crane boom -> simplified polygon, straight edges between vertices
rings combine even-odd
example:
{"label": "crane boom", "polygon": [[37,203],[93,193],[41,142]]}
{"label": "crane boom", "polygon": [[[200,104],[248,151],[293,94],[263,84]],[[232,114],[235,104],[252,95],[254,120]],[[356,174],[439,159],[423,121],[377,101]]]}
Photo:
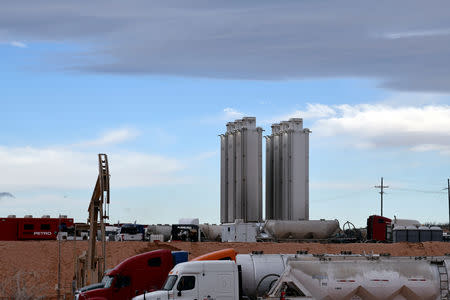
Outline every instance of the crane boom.
{"label": "crane boom", "polygon": [[[106,154],[98,154],[99,168],[99,173],[88,209],[89,215],[88,224],[89,222],[89,237],[86,267],[88,269],[84,273],[85,277],[84,284],[92,284],[100,281],[106,268],[106,254],[105,231],[105,224],[104,220],[109,219],[110,188],[108,159]],[[97,234],[99,228],[101,231],[101,246],[102,244],[101,256],[97,255],[97,250],[96,246]]]}

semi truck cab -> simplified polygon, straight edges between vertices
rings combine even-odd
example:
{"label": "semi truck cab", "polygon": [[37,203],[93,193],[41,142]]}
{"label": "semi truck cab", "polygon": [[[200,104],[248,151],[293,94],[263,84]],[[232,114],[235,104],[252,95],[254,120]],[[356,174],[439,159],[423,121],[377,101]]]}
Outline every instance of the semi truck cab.
{"label": "semi truck cab", "polygon": [[184,251],[176,251],[172,252],[166,249],[162,249],[141,254],[128,258],[122,262],[113,269],[107,272],[103,278],[102,283],[98,288],[79,292],[76,296],[76,300],[89,299],[108,299],[112,300],[119,299],[130,299],[135,296],[145,292],[160,289],[169,272],[177,263],[188,261],[188,253]]}
{"label": "semi truck cab", "polygon": [[148,293],[132,298],[135,300],[167,300],[171,299],[182,300],[201,300],[205,299],[238,300],[240,288],[238,267],[234,261],[192,261],[179,264],[172,269],[162,289],[163,290]]}

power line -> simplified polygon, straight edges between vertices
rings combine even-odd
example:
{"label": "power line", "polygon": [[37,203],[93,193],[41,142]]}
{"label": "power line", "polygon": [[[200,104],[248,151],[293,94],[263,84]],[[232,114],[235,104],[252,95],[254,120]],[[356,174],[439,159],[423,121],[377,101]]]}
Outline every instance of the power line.
{"label": "power line", "polygon": [[423,190],[407,188],[389,187],[392,188],[390,189],[402,191],[417,192],[422,193],[439,194],[445,194],[445,192],[439,191],[427,190]]}

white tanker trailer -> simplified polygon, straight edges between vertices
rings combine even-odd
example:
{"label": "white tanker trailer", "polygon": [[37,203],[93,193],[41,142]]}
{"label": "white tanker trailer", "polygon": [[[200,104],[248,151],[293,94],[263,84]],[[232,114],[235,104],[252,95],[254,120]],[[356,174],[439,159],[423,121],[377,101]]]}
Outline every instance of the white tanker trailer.
{"label": "white tanker trailer", "polygon": [[[236,262],[216,261],[190,262],[179,264],[171,271],[164,290],[145,294],[134,299],[159,300],[176,299],[180,300],[205,299],[261,299],[293,299],[374,300],[412,300],[427,299],[432,300],[449,299],[448,270],[447,257],[384,257],[369,255],[238,255]],[[281,275],[276,275],[281,271]]]}
{"label": "white tanker trailer", "polygon": [[270,235],[273,239],[278,240],[292,239],[296,240],[311,239],[327,239],[333,236],[340,231],[338,220],[311,220],[295,221],[273,220],[267,220],[264,225],[264,231]]}
{"label": "white tanker trailer", "polygon": [[265,298],[290,299],[325,299],[342,300],[346,299],[357,300],[381,300],[385,299],[398,300],[413,300],[428,299],[432,300],[449,299],[448,264],[449,260],[442,258],[421,259],[414,257],[399,257],[393,258],[371,257],[325,257],[310,260],[303,258],[290,260],[285,271]]}
{"label": "white tanker trailer", "polygon": [[251,298],[255,298],[269,291],[272,282],[278,279],[285,269],[288,261],[290,258],[294,258],[298,255],[292,254],[238,254],[236,257],[236,264],[240,265],[242,270],[243,294]]}

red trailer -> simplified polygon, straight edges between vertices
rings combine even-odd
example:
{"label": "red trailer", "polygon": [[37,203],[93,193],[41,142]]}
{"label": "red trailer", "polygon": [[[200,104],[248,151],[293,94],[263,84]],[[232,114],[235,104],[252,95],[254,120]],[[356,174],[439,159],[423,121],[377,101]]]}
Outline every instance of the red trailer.
{"label": "red trailer", "polygon": [[73,227],[74,223],[72,218],[68,218],[66,216],[59,218],[49,218],[51,217],[34,218],[30,217],[22,218],[9,217],[5,218],[0,218],[0,240],[7,240],[11,241],[16,240],[56,240],[59,231],[64,232]]}
{"label": "red trailer", "polygon": [[392,225],[391,227],[392,220],[388,218],[376,215],[371,215],[367,220],[367,240],[375,241],[386,242],[392,241]]}

